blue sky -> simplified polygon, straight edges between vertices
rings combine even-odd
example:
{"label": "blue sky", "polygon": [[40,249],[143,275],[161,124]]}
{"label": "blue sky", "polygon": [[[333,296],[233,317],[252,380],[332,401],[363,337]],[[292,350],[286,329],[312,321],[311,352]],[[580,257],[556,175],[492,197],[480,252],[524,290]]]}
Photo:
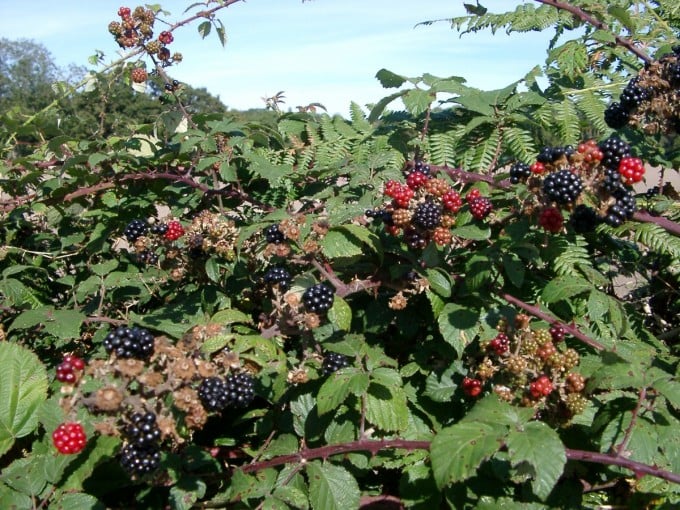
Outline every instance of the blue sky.
{"label": "blue sky", "polygon": [[[177,30],[170,50],[182,52],[185,61],[169,69],[172,77],[198,87],[205,87],[232,109],[262,108],[263,98],[284,90],[286,98],[285,109],[316,102],[324,104],[330,113],[347,114],[351,100],[362,106],[376,102],[393,91],[382,88],[374,75],[384,67],[398,74],[416,76],[428,73],[438,76],[463,76],[471,86],[488,90],[502,87],[520,78],[535,65],[544,62],[549,33],[506,34],[477,33],[461,37],[445,22],[429,26],[415,26],[418,22],[464,15],[463,0],[311,0],[247,0],[228,7],[218,15],[226,27],[228,42],[223,49],[213,33],[202,41],[194,24]],[[33,0],[29,3],[12,0],[0,0],[0,35],[9,39],[28,38],[47,45],[59,66],[87,65],[87,58],[97,50],[104,51],[107,62],[118,57],[119,48],[107,31],[108,22],[118,19],[116,11],[121,4],[133,8],[139,4],[120,0],[62,0]],[[167,19],[173,22],[184,18],[183,11],[192,1],[167,0],[159,3],[172,14]],[[515,7],[521,1],[487,0],[481,3],[495,13]]]}

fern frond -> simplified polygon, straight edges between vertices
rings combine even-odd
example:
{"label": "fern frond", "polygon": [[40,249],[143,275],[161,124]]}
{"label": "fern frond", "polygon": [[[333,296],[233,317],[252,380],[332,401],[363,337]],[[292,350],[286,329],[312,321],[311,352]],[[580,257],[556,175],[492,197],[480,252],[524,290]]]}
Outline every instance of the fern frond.
{"label": "fern frond", "polygon": [[571,99],[567,98],[555,104],[555,116],[554,120],[556,124],[555,126],[560,136],[562,143],[566,145],[571,144],[575,145],[579,141],[581,132],[580,127],[580,121],[575,104]]}
{"label": "fern frond", "polygon": [[587,249],[587,244],[584,239],[577,237],[575,241],[569,242],[565,239],[560,239],[556,241],[558,254],[553,258],[553,266],[556,273],[560,275],[575,276],[584,276],[580,268],[588,267],[592,268],[592,258]]}
{"label": "fern frond", "polygon": [[578,110],[588,121],[594,132],[592,136],[600,136],[609,131],[609,129],[604,120],[604,112],[606,108],[606,105],[599,94],[597,94],[593,91],[589,91],[579,94],[576,98],[576,105]]}
{"label": "fern frond", "polygon": [[361,108],[356,102],[352,101],[350,105],[350,118],[352,125],[355,130],[360,133],[365,134],[369,133],[372,129],[371,125],[368,121],[366,115]]}
{"label": "fern frond", "polygon": [[436,165],[447,165],[451,166],[455,165],[455,144],[452,136],[448,133],[436,133],[431,135],[428,140],[430,158],[430,162]]}
{"label": "fern frond", "polygon": [[451,26],[463,34],[477,32],[488,28],[494,33],[498,30],[504,28],[506,33],[536,31],[541,31],[555,23],[561,18],[558,10],[544,5],[537,7],[531,4],[522,4],[513,11],[498,14],[494,13],[487,13],[480,15],[458,17],[450,19]]}
{"label": "fern frond", "polygon": [[634,241],[643,245],[656,252],[666,254],[679,261],[680,261],[680,238],[669,233],[661,227],[653,223],[634,223],[629,223],[613,231],[616,233],[625,234],[628,230]]}
{"label": "fern frond", "polygon": [[502,135],[500,129],[494,129],[492,132],[472,146],[470,150],[471,154],[469,167],[471,171],[479,173],[487,173],[492,165],[497,153],[498,145]]}
{"label": "fern frond", "polygon": [[518,126],[506,127],[504,133],[504,142],[509,148],[514,158],[520,161],[528,163],[532,162],[535,158],[537,154],[532,134],[528,131]]}

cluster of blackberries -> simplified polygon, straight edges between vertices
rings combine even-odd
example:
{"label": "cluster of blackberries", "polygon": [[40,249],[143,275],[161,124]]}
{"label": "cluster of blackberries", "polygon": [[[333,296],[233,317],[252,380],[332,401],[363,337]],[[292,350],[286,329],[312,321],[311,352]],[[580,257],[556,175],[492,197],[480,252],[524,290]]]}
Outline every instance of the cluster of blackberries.
{"label": "cluster of blackberries", "polygon": [[543,192],[549,200],[563,205],[572,203],[578,198],[583,188],[581,178],[569,170],[561,170],[547,175],[543,181]]}
{"label": "cluster of blackberries", "polygon": [[264,275],[263,279],[265,283],[271,286],[278,285],[279,289],[284,291],[288,289],[292,281],[291,274],[285,269],[281,267],[272,267]]}
{"label": "cluster of blackberries", "polygon": [[544,164],[553,163],[557,161],[564,156],[568,157],[573,154],[574,154],[575,150],[572,146],[546,146],[542,148],[537,157],[536,160]]}
{"label": "cluster of blackberries", "polygon": [[135,412],[130,418],[130,422],[124,430],[127,442],[121,451],[120,464],[127,473],[131,475],[142,476],[152,472],[157,469],[160,463],[160,449],[161,433],[154,413],[149,412],[144,414]]}
{"label": "cluster of blackberries", "polygon": [[413,170],[417,172],[421,172],[423,174],[427,176],[429,176],[431,172],[431,169],[429,165],[422,160],[418,159],[414,160],[414,165]]}
{"label": "cluster of blackberries", "polygon": [[334,300],[334,292],[331,288],[324,284],[320,283],[306,289],[302,297],[305,308],[308,312],[319,313],[323,313],[327,311],[332,307]]}
{"label": "cluster of blackberries", "polygon": [[601,189],[615,199],[616,202],[608,208],[602,220],[608,225],[615,227],[620,225],[626,220],[631,218],[636,209],[636,205],[635,198],[631,189],[622,182],[619,168],[621,161],[631,155],[631,146],[613,134],[598,145],[603,155],[602,163],[605,168],[603,177],[600,183]]}
{"label": "cluster of blackberries", "polygon": [[652,94],[650,90],[639,85],[639,81],[638,77],[633,77],[626,86],[620,95],[618,102],[612,102],[605,111],[604,118],[607,125],[613,129],[619,129],[628,124],[631,115],[644,101],[649,100]]}
{"label": "cluster of blackberries", "polygon": [[427,201],[418,205],[412,217],[412,223],[424,229],[430,229],[436,227],[441,223],[442,215],[442,207],[439,205],[431,201]]}
{"label": "cluster of blackberries", "polygon": [[612,135],[600,143],[598,146],[603,155],[601,162],[605,167],[618,171],[619,164],[622,158],[627,157],[631,155],[631,146],[617,136]]}
{"label": "cluster of blackberries", "polygon": [[106,336],[103,342],[105,350],[110,354],[114,353],[121,358],[147,359],[154,353],[154,337],[148,330],[136,326],[131,328],[123,326],[120,326]]}
{"label": "cluster of blackberries", "polygon": [[198,389],[198,395],[204,408],[209,411],[221,411],[228,407],[238,407],[243,408],[248,406],[254,400],[254,382],[251,376],[245,373],[234,374],[225,378],[215,377],[208,377],[202,380]]}
{"label": "cluster of blackberries", "polygon": [[349,362],[345,355],[333,352],[329,352],[325,354],[322,365],[322,371],[324,375],[329,375],[341,369],[349,366]]}
{"label": "cluster of blackberries", "polygon": [[278,224],[273,224],[275,225],[271,225],[264,230],[264,235],[267,243],[280,244],[285,241],[285,235],[280,229]]}
{"label": "cluster of blackberries", "polygon": [[159,255],[150,250],[147,249],[140,252],[136,255],[138,261],[143,264],[152,265],[156,264],[159,260]]}
{"label": "cluster of blackberries", "polygon": [[364,212],[366,216],[375,220],[381,221],[388,225],[393,225],[393,219],[392,212],[384,209],[379,209],[375,210],[373,209],[369,209]]}
{"label": "cluster of blackberries", "polygon": [[140,237],[144,235],[148,232],[148,226],[146,222],[139,219],[134,219],[125,227],[124,234],[127,240],[132,243],[136,241]]}
{"label": "cluster of blackberries", "polygon": [[525,179],[529,177],[531,174],[530,166],[528,164],[521,162],[516,162],[511,166],[509,171],[510,177],[510,181],[512,184],[516,184]]}

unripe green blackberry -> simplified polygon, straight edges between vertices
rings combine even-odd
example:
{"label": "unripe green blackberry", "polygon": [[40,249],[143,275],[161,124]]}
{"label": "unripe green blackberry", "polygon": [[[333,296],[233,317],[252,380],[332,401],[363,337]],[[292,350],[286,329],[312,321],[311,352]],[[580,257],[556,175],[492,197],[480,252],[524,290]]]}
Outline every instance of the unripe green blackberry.
{"label": "unripe green blackberry", "polygon": [[123,33],[123,29],[122,25],[118,22],[112,21],[108,26],[108,30],[112,35],[119,36]]}
{"label": "unripe green blackberry", "polygon": [[548,342],[552,342],[552,336],[548,329],[540,329],[536,330],[533,330],[532,333],[533,338],[538,345],[542,345]]}
{"label": "unripe green blackberry", "polygon": [[570,393],[565,396],[564,403],[570,413],[574,414],[574,415],[583,413],[583,412],[587,406],[588,401],[582,394],[578,393]]}
{"label": "unripe green blackberry", "polygon": [[155,41],[149,41],[146,45],[146,51],[150,54],[156,54],[159,50],[161,47],[161,43],[157,40],[153,40]]}
{"label": "unripe green blackberry", "polygon": [[537,351],[539,346],[537,342],[531,337],[526,337],[521,341],[520,353],[526,355],[533,356]]}
{"label": "unripe green blackberry", "polygon": [[584,390],[585,386],[585,381],[584,377],[580,374],[571,372],[567,375],[565,381],[565,388],[568,393],[579,393]]}
{"label": "unripe green blackberry", "polygon": [[527,362],[523,357],[516,355],[512,355],[507,358],[505,365],[508,371],[513,374],[518,375],[523,373],[527,367]]}
{"label": "unripe green blackberry", "polygon": [[580,360],[580,356],[578,352],[572,348],[568,348],[564,353],[564,367],[568,370],[578,365]]}

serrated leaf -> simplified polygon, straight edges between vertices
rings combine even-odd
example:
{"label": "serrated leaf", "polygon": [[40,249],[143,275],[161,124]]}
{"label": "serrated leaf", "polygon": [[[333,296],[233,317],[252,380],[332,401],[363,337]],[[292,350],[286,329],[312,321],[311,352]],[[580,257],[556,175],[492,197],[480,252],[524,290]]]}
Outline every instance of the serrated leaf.
{"label": "serrated leaf", "polygon": [[431,371],[426,380],[426,385],[424,395],[436,402],[446,402],[450,401],[457,387],[450,376],[441,376]]}
{"label": "serrated leaf", "polygon": [[388,70],[383,68],[378,71],[375,76],[379,81],[384,88],[397,88],[404,84],[407,79]]}
{"label": "serrated leaf", "polygon": [[106,507],[92,495],[81,493],[62,493],[56,502],[52,503],[49,507],[50,510],[104,510]]}
{"label": "serrated leaf", "polygon": [[348,303],[342,298],[336,295],[334,298],[333,304],[331,308],[328,312],[328,319],[341,330],[349,331],[351,327],[352,317],[352,310]]}
{"label": "serrated leaf", "polygon": [[523,408],[514,406],[507,402],[498,399],[496,395],[488,395],[477,402],[473,408],[466,415],[461,421],[475,423],[484,423],[495,426],[503,426],[511,428],[519,428],[532,419],[536,412],[531,408]]}
{"label": "serrated leaf", "polygon": [[431,269],[426,269],[425,273],[431,289],[436,293],[442,297],[447,298],[451,296],[452,284],[450,277],[446,272],[440,269],[435,268]]}
{"label": "serrated leaf", "polygon": [[242,323],[249,324],[253,322],[250,316],[238,310],[234,309],[223,309],[215,313],[211,318],[211,322],[221,324],[227,325],[235,323]]}
{"label": "serrated leaf", "polygon": [[38,409],[47,397],[47,373],[39,359],[33,352],[22,346],[4,341],[0,345],[0,360],[2,360],[2,370],[0,370],[0,456],[4,454],[12,445],[16,439],[28,435],[38,426]]}
{"label": "serrated leaf", "polygon": [[409,415],[408,411],[406,395],[401,387],[387,387],[379,384],[372,383],[369,387],[366,397],[366,418],[368,422],[385,431],[392,432],[400,432],[407,428]]}
{"label": "serrated leaf", "polygon": [[654,382],[653,387],[663,395],[676,410],[680,410],[680,382],[675,380],[667,379],[665,380],[658,380]]}
{"label": "serrated leaf", "polygon": [[503,253],[502,258],[503,270],[513,285],[519,288],[521,288],[524,282],[525,270],[525,265],[519,257],[515,254]]}
{"label": "serrated leaf", "polygon": [[444,428],[435,436],[431,446],[431,460],[434,477],[438,487],[442,489],[451,483],[462,481],[474,475],[481,463],[498,451],[501,445],[501,441],[506,432],[505,428],[501,429],[482,423],[459,423],[450,427]]}
{"label": "serrated leaf", "polygon": [[90,477],[96,466],[110,458],[114,455],[120,443],[120,439],[110,436],[96,436],[88,441],[88,445],[81,455],[83,460],[79,462],[77,467],[70,475],[61,487],[64,491],[73,490],[81,490],[83,482]]}
{"label": "serrated leaf", "polygon": [[349,394],[361,395],[368,389],[369,383],[368,374],[359,370],[351,367],[342,369],[330,375],[320,388],[316,398],[318,414],[322,415],[337,408],[341,404],[343,403]]}
{"label": "serrated leaf", "polygon": [[305,493],[296,487],[289,485],[283,485],[285,486],[280,486],[275,489],[273,495],[294,508],[301,510],[307,510],[309,507],[309,502]]}
{"label": "serrated leaf", "polygon": [[42,325],[45,332],[62,339],[71,339],[80,337],[80,330],[82,323],[86,317],[84,313],[74,310],[57,310],[52,307],[45,307],[38,309],[25,311],[18,316],[11,325],[10,330],[31,328],[37,325]]}
{"label": "serrated leaf", "polygon": [[532,467],[532,490],[539,498],[544,499],[549,495],[559,478],[562,474],[566,463],[566,455],[565,448],[557,433],[543,422],[536,421],[525,424],[522,430],[513,430],[505,439],[512,464],[516,466],[526,462]]}
{"label": "serrated leaf", "polygon": [[456,303],[448,303],[438,317],[438,323],[439,329],[445,341],[454,348],[457,353],[461,354],[470,341],[474,338],[480,315],[480,310],[466,307]]}
{"label": "serrated leaf", "polygon": [[415,116],[419,115],[424,112],[427,111],[435,97],[435,96],[432,92],[418,89],[411,89],[402,98],[408,112]]}
{"label": "serrated leaf", "polygon": [[542,292],[542,297],[545,302],[549,304],[573,297],[582,293],[592,290],[592,286],[590,282],[573,276],[560,276],[550,281],[544,288]]}
{"label": "serrated leaf", "polygon": [[347,232],[336,230],[331,230],[324,237],[320,243],[324,254],[329,258],[351,257],[363,254],[362,243],[357,237]]}
{"label": "serrated leaf", "polygon": [[208,36],[211,31],[212,27],[212,25],[210,21],[205,21],[201,23],[200,23],[197,28],[199,35],[204,39]]}
{"label": "serrated leaf", "polygon": [[359,508],[360,492],[357,481],[344,467],[318,461],[308,462],[305,469],[309,480],[309,498],[312,508],[327,510],[350,510]]}
{"label": "serrated leaf", "polygon": [[0,476],[0,480],[17,491],[26,494],[33,496],[40,494],[47,483],[41,464],[42,457],[33,457],[19,458],[3,469]]}

